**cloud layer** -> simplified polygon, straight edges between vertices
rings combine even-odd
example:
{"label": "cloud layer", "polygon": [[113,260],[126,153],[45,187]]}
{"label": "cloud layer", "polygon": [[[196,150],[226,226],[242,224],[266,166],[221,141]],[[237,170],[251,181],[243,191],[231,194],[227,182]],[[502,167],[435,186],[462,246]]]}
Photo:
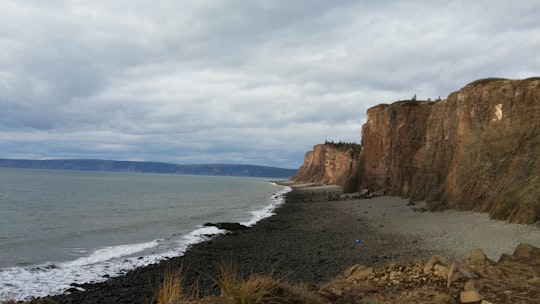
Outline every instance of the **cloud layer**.
{"label": "cloud layer", "polygon": [[313,145],[327,140],[359,142],[366,109],[379,103],[411,98],[415,94],[422,99],[443,97],[476,79],[488,77],[523,78],[540,74],[540,3],[533,1],[317,1],[312,0],[278,1],[228,0],[210,1],[140,1],[26,1],[4,0],[0,4],[0,158],[94,158],[159,161],[179,163],[245,163],[295,168],[300,165],[304,155]]}

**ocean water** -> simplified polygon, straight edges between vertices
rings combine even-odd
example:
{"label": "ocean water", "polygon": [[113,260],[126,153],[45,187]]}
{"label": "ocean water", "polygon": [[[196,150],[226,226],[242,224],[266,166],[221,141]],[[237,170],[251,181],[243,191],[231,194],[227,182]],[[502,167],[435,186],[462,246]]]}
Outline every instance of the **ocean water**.
{"label": "ocean water", "polygon": [[229,221],[252,225],[261,219],[272,215],[273,209],[283,202],[283,196],[290,188],[276,185],[264,179],[249,178],[91,172],[0,168],[0,301],[8,299],[23,299],[63,293],[73,283],[98,282],[123,274],[132,269],[160,261],[169,257],[181,255],[189,245],[208,239],[208,235],[225,233],[217,228],[201,226],[207,222]]}

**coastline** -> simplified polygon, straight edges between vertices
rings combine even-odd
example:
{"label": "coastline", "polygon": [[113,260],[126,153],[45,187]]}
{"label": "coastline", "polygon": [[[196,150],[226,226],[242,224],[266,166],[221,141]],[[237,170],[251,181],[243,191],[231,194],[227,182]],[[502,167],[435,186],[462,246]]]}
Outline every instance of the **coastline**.
{"label": "coastline", "polygon": [[[491,252],[485,251],[489,255],[512,251],[515,246],[501,231],[509,230],[509,236],[521,229],[521,234],[532,246],[540,246],[540,231],[537,227],[513,225],[487,219],[480,227],[475,227],[473,231],[485,231],[492,234],[494,228],[503,239],[493,238],[476,239],[482,233],[471,233],[464,224],[482,216],[469,212],[449,212],[452,214],[413,211],[420,206],[407,206],[407,201],[396,197],[381,197],[364,200],[353,199],[349,194],[340,194],[336,200],[337,186],[296,185],[291,192],[286,194],[285,202],[278,207],[273,216],[263,219],[247,230],[231,232],[192,246],[181,256],[134,270],[121,277],[112,278],[103,283],[75,285],[71,294],[55,296],[51,298],[60,303],[151,303],[159,282],[167,271],[183,268],[184,284],[188,288],[196,282],[201,296],[218,292],[213,279],[217,276],[217,270],[220,264],[234,262],[245,276],[252,273],[271,274],[280,280],[293,283],[300,282],[319,284],[327,282],[338,276],[351,265],[360,264],[371,266],[380,266],[395,262],[410,262],[427,259],[435,253],[452,258],[463,258],[463,252],[467,253],[473,248],[465,248],[474,243],[475,248],[483,248],[491,242],[504,243]],[[470,236],[470,240],[456,243],[464,235]],[[512,241],[520,243],[522,239],[514,235]],[[465,231],[460,233],[456,227],[463,227]],[[77,291],[76,287],[82,288],[86,291]],[[459,247],[463,247],[463,251],[454,250]]]}

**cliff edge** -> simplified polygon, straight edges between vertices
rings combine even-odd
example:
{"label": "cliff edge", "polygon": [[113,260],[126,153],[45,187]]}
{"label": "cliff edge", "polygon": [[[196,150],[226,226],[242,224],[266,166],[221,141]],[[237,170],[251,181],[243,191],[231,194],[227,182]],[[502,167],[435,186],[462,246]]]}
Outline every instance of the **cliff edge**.
{"label": "cliff edge", "polygon": [[346,153],[328,145],[319,145],[306,155],[304,164],[292,180],[298,181],[321,182],[343,185],[347,190],[369,189],[391,195],[408,197],[415,201],[426,200],[432,210],[453,209],[488,212],[492,218],[518,223],[534,223],[540,220],[540,78],[513,80],[491,78],[476,81],[449,95],[447,99],[435,102],[425,101],[401,101],[390,104],[381,104],[367,110],[367,121],[362,128],[361,151],[355,155]]}

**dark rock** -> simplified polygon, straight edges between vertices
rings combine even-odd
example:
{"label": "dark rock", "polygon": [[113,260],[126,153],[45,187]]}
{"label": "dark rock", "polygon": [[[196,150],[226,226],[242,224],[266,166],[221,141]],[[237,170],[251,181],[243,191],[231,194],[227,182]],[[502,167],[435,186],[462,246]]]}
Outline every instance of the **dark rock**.
{"label": "dark rock", "polygon": [[207,227],[211,226],[216,227],[220,229],[232,231],[241,230],[245,230],[249,229],[249,227],[235,222],[219,222],[217,223],[206,223],[203,225]]}

